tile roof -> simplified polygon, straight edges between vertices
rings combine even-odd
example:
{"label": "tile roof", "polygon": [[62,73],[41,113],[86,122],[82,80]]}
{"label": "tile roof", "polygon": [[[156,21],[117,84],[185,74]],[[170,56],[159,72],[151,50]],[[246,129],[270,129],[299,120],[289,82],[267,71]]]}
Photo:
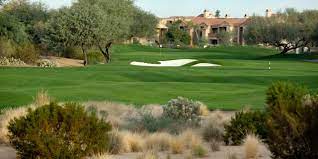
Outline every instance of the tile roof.
{"label": "tile roof", "polygon": [[248,19],[246,18],[208,18],[200,17],[196,17],[192,19],[193,23],[198,24],[204,24],[212,26],[215,25],[219,25],[226,24],[234,26],[239,26],[244,25],[247,21],[248,23]]}

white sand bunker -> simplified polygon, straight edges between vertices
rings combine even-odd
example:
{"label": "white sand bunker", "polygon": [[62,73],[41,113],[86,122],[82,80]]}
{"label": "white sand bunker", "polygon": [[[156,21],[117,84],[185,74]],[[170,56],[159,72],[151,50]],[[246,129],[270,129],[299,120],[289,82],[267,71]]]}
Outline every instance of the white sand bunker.
{"label": "white sand bunker", "polygon": [[190,59],[180,59],[176,60],[162,61],[157,61],[161,64],[153,64],[141,62],[131,62],[131,65],[140,66],[157,67],[179,67],[187,64],[190,63],[197,61],[198,60]]}
{"label": "white sand bunker", "polygon": [[192,66],[193,67],[219,67],[222,65],[208,63],[199,63]]}
{"label": "white sand bunker", "polygon": [[[137,62],[135,61],[130,63],[131,65],[138,66],[155,67],[180,67],[193,62],[198,61],[199,60],[191,59],[179,59],[177,60],[160,61],[157,61],[161,64],[154,64],[142,62]],[[206,63],[199,63],[192,66],[193,67],[212,67],[221,66],[221,65]]]}

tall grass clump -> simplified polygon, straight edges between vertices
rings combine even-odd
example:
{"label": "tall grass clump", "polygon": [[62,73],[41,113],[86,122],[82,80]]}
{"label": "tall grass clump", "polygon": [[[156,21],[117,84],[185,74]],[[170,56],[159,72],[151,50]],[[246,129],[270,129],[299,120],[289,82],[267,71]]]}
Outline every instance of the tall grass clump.
{"label": "tall grass clump", "polygon": [[43,90],[39,90],[34,98],[34,102],[33,102],[35,106],[41,106],[50,104],[51,100],[51,98],[48,94],[48,92],[42,89]]}
{"label": "tall grass clump", "polygon": [[255,135],[247,135],[247,137],[245,138],[243,146],[244,146],[245,152],[245,158],[248,159],[257,159],[259,155],[259,150],[261,142]]}
{"label": "tall grass clump", "polygon": [[170,134],[166,133],[153,133],[146,137],[145,142],[145,149],[148,150],[164,151],[168,151],[170,148],[170,141],[171,141],[173,137]]}
{"label": "tall grass clump", "polygon": [[272,84],[267,91],[267,109],[269,116],[267,121],[268,133],[268,137],[266,141],[274,158],[283,159],[289,159],[293,158],[302,159],[311,159],[318,158],[318,110],[318,99],[317,95],[310,95],[307,89],[299,85],[287,82],[277,82]]}
{"label": "tall grass clump", "polygon": [[51,104],[40,107],[34,110],[29,109],[27,115],[12,120],[8,126],[10,143],[16,150],[19,158],[81,158],[96,154],[101,154],[107,152],[107,147],[109,143],[108,133],[111,129],[111,125],[95,117],[97,115],[86,112],[83,106],[73,103],[67,103],[63,105],[59,105],[55,103],[51,103]]}

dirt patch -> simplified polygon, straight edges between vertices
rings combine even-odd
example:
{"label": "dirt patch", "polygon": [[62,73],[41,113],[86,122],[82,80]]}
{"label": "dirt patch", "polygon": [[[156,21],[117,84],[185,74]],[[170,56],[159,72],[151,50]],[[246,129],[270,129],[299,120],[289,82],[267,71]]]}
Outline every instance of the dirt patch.
{"label": "dirt patch", "polygon": [[83,64],[83,60],[73,59],[66,58],[60,57],[49,56],[49,57],[44,58],[47,59],[54,61],[58,64],[58,67],[81,67],[85,66]]}
{"label": "dirt patch", "polygon": [[3,159],[16,159],[16,151],[11,147],[4,145],[0,145],[0,158]]}

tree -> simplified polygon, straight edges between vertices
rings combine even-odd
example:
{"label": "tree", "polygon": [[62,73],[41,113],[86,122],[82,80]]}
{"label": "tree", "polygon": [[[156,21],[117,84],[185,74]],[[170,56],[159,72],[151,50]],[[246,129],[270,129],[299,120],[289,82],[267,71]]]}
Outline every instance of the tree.
{"label": "tree", "polygon": [[233,36],[233,32],[223,31],[219,31],[221,32],[217,33],[217,36],[220,41],[221,44],[224,45],[231,45],[232,41],[231,40]]}
{"label": "tree", "polygon": [[215,17],[219,18],[221,15],[220,13],[222,12],[220,10],[216,10],[215,15]]}
{"label": "tree", "polygon": [[166,37],[168,41],[174,43],[176,45],[189,45],[191,40],[191,38],[188,32],[187,28],[181,27],[182,21],[176,21],[168,26],[168,32],[166,33]]}
{"label": "tree", "polygon": [[23,23],[19,22],[16,18],[4,12],[0,12],[0,35],[1,37],[5,37],[12,40],[17,43],[23,43],[28,41],[28,37],[24,27]]}
{"label": "tree", "polygon": [[133,23],[130,28],[130,33],[132,37],[153,37],[151,36],[155,35],[156,31],[155,29],[158,23],[158,20],[155,15],[152,14],[148,12],[144,11],[139,8],[136,8],[133,17]]}
{"label": "tree", "polygon": [[73,4],[72,8],[64,8],[60,9],[57,13],[53,14],[51,19],[47,22],[47,36],[46,41],[54,48],[63,48],[69,46],[76,46],[81,48],[84,56],[84,65],[88,64],[87,63],[87,49],[93,46],[94,42],[94,34],[97,26],[98,18],[95,13],[96,8],[95,8],[87,3],[86,4],[82,2],[78,2]]}
{"label": "tree", "polygon": [[97,46],[105,58],[105,62],[108,63],[111,58],[109,50],[113,42],[123,39],[127,39],[130,35],[130,31],[133,20],[132,16],[135,8],[131,0],[80,0],[74,3],[70,8],[64,8],[54,15],[47,25],[49,29],[48,33],[50,41],[55,47],[76,46],[81,47],[85,58],[84,63],[85,65],[87,62],[87,49],[93,46]]}
{"label": "tree", "polygon": [[93,1],[89,0],[81,0],[84,1],[89,1],[93,5],[98,6],[95,11],[97,17],[99,21],[96,24],[96,28],[93,33],[94,39],[94,43],[99,49],[105,58],[105,63],[110,62],[111,58],[111,54],[110,49],[114,41],[122,40],[122,39],[126,40],[131,34],[131,27],[133,23],[133,17],[135,9],[134,4],[133,6],[133,1],[129,0],[97,0]]}
{"label": "tree", "polygon": [[318,19],[312,17],[318,17],[317,12],[307,11],[300,13],[293,9],[286,9],[286,11],[282,13],[278,13],[271,17],[263,17],[253,16],[250,20],[245,33],[245,38],[248,43],[253,44],[257,44],[261,43],[268,44],[282,49],[281,54],[285,54],[290,51],[298,48],[309,47],[309,45],[313,40],[312,36],[314,29],[315,23],[317,25]]}
{"label": "tree", "polygon": [[43,25],[47,20],[49,17],[49,13],[47,9],[44,4],[37,2],[35,2],[31,3],[30,1],[26,0],[13,0],[8,3],[4,5],[4,11],[13,17],[14,17],[19,21],[24,24],[27,33],[28,33],[30,41],[31,41],[36,44],[40,44],[43,37],[44,36],[43,31]]}

